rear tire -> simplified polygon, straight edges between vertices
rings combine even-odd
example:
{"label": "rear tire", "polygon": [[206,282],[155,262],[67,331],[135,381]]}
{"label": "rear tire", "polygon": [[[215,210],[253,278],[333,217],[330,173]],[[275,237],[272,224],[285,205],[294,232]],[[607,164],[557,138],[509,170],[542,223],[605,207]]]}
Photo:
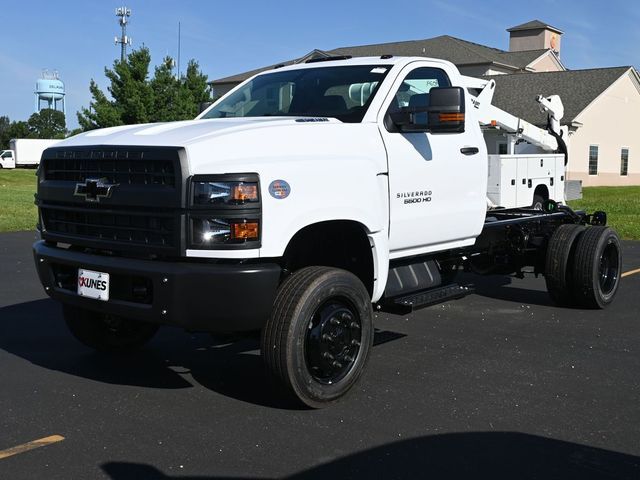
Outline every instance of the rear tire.
{"label": "rear tire", "polygon": [[538,194],[535,194],[533,198],[533,202],[532,203],[531,208],[537,210],[543,210],[544,206],[545,199],[542,195]]}
{"label": "rear tire", "polygon": [[159,325],[99,313],[68,305],[63,305],[64,320],[74,337],[86,346],[101,352],[126,352],[136,350],[148,342],[157,332]]}
{"label": "rear tire", "polygon": [[356,383],[363,373],[373,342],[373,316],[371,300],[363,283],[350,272],[335,268],[315,266],[300,269],[285,280],[278,290],[272,314],[262,332],[261,351],[267,368],[288,392],[310,408],[321,408],[343,397]]}
{"label": "rear tire", "polygon": [[559,306],[573,306],[574,302],[571,282],[574,253],[577,239],[585,231],[585,227],[581,225],[571,224],[563,224],[554,232],[550,239],[547,247],[545,267],[545,279],[548,292],[554,303]]}
{"label": "rear tire", "polygon": [[603,308],[612,302],[617,292],[621,276],[622,261],[620,240],[615,231],[605,226],[592,226],[584,232],[577,242],[573,267],[573,294],[578,305],[588,308]]}

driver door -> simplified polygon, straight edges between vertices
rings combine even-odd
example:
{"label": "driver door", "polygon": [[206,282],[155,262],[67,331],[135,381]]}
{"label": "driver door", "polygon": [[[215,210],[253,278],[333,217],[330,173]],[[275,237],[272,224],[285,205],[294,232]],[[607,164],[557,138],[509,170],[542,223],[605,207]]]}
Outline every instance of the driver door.
{"label": "driver door", "polygon": [[[450,76],[445,69],[421,65],[409,64],[395,83],[393,97],[385,99],[379,124],[388,157],[390,198],[390,257],[394,258],[415,255],[473,244],[484,223],[486,206],[487,158],[485,144],[479,127],[471,124],[475,117],[469,116],[463,133],[432,133],[426,132],[404,133],[390,129],[388,114],[403,107],[428,106],[430,88],[451,86]],[[472,109],[467,98],[466,112]]]}

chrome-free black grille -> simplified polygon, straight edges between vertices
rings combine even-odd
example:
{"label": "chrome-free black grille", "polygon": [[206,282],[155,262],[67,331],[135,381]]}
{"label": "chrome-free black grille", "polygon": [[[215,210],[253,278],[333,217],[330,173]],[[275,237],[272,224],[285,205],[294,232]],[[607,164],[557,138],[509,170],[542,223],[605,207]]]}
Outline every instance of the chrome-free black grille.
{"label": "chrome-free black grille", "polygon": [[[125,146],[98,145],[100,146],[55,147],[45,150],[41,161],[36,202],[40,209],[43,239],[75,246],[109,250],[123,255],[142,254],[172,256],[181,253],[184,200],[183,201],[185,175],[180,160],[181,152],[179,147]],[[86,191],[89,179],[96,179],[109,186],[108,194],[91,197],[82,193]]]}
{"label": "chrome-free black grille", "polygon": [[179,218],[174,215],[153,212],[105,211],[95,208],[82,209],[70,207],[42,205],[41,210],[43,226],[47,236],[59,237],[73,243],[77,239],[94,241],[101,245],[109,245],[113,248],[117,249],[118,244],[127,249],[131,247],[139,247],[164,250],[179,247]]}
{"label": "chrome-free black grille", "polygon": [[163,155],[164,151],[153,151],[122,149],[84,149],[61,149],[53,151],[43,158],[42,164],[44,180],[83,182],[88,178],[103,179],[110,183],[136,185],[160,185],[176,187],[176,174],[177,166],[175,160]]}

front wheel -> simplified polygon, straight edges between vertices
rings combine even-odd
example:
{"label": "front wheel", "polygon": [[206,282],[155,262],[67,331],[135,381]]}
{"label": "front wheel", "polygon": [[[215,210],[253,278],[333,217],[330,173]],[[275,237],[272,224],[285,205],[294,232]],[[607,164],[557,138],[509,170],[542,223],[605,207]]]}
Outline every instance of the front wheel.
{"label": "front wheel", "polygon": [[154,336],[158,329],[159,325],[124,318],[95,312],[64,304],[63,311],[65,321],[72,335],[86,346],[102,352],[126,352],[140,348]]}
{"label": "front wheel", "polygon": [[306,267],[296,272],[284,281],[278,291],[272,314],[262,332],[262,354],[267,368],[288,391],[309,407],[320,408],[344,396],[356,383],[363,373],[373,342],[373,315],[370,297],[364,285],[356,276],[344,270],[326,267]]}

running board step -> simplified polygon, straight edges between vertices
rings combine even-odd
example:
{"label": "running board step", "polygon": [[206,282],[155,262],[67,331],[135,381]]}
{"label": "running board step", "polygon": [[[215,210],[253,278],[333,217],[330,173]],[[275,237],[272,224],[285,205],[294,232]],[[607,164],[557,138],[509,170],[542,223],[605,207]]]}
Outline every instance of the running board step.
{"label": "running board step", "polygon": [[392,313],[401,314],[406,314],[418,309],[427,307],[455,299],[459,299],[464,297],[469,294],[474,292],[474,287],[471,285],[450,284],[445,286],[431,289],[392,299],[389,304],[382,307],[382,310]]}

